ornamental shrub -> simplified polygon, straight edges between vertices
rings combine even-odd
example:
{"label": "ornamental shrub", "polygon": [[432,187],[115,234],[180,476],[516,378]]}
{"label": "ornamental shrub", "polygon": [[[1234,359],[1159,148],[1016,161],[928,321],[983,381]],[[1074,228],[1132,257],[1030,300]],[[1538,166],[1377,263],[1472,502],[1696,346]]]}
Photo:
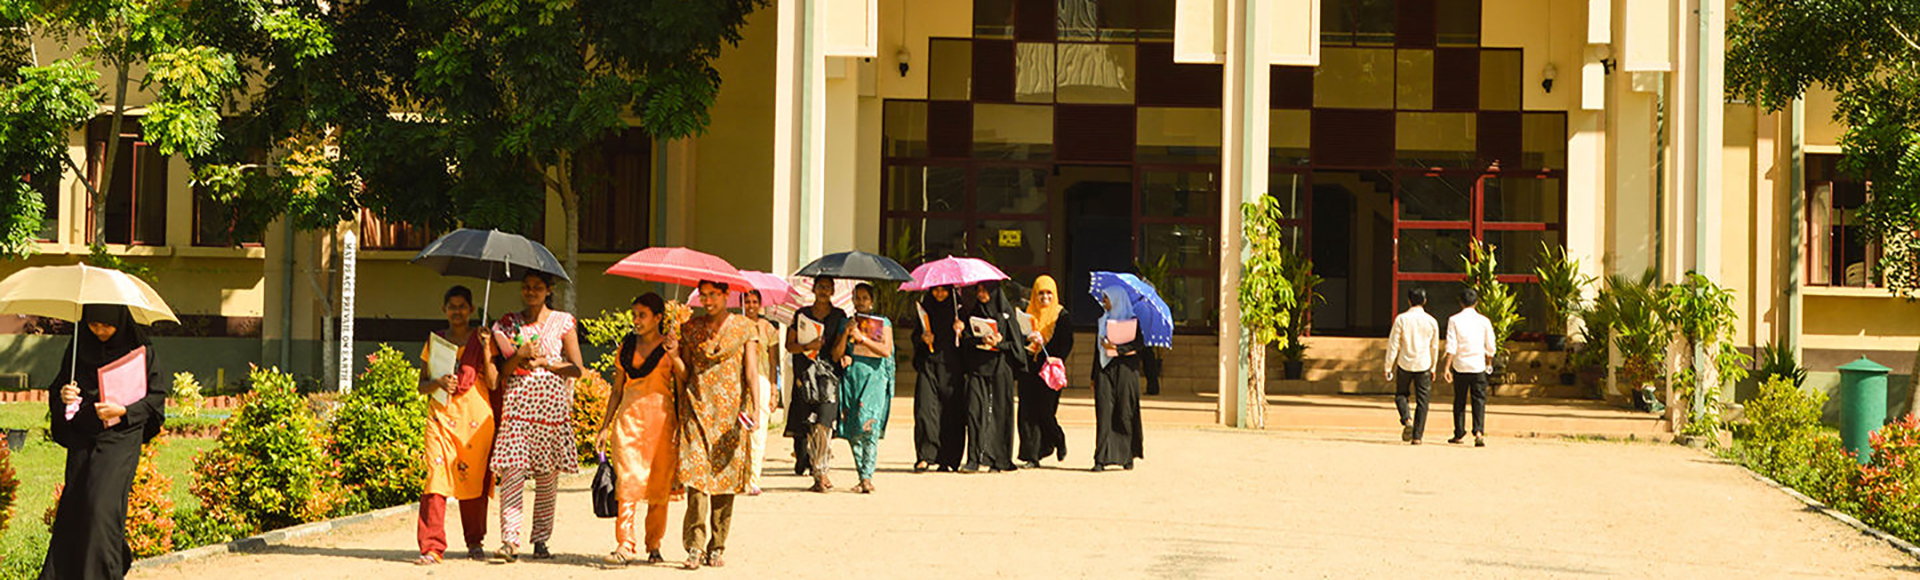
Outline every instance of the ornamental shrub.
{"label": "ornamental shrub", "polygon": [[572,423],[577,451],[583,464],[595,461],[595,439],[604,419],[612,388],[598,373],[592,370],[585,370],[581,378],[576,381],[573,392]]}
{"label": "ornamental shrub", "polygon": [[416,501],[422,493],[424,474],[424,432],[426,420],[426,398],[418,392],[419,370],[411,364],[404,353],[383,344],[378,351],[368,356],[369,366],[356,380],[354,389],[343,397],[329,420],[331,438],[330,453],[340,467],[340,481],[348,493],[347,511],[357,512]]}
{"label": "ornamental shrub", "polygon": [[1854,487],[1860,519],[1868,524],[1909,541],[1920,541],[1920,418],[1910,414],[1900,420],[1886,425],[1874,433],[1871,440],[1873,451],[1871,462],[1859,468]]}
{"label": "ornamental shrub", "polygon": [[0,532],[4,532],[7,528],[15,511],[20,483],[12,466],[11,452],[4,445],[0,445]]}
{"label": "ornamental shrub", "polygon": [[161,472],[158,463],[159,450],[166,442],[166,438],[155,438],[143,447],[128,501],[126,520],[127,542],[134,556],[138,558],[157,556],[174,550],[174,503],[169,494],[173,485],[172,479]]}
{"label": "ornamental shrub", "polygon": [[191,372],[182,371],[174,374],[173,379],[171,399],[168,406],[177,413],[178,418],[195,418],[199,417],[201,409],[204,404],[203,387]]}
{"label": "ornamental shrub", "polygon": [[278,370],[254,367],[250,373],[251,391],[242,398],[217,441],[217,446],[196,458],[191,490],[212,517],[241,534],[319,520],[333,514],[342,506],[344,497],[333,484],[338,470],[326,454],[326,433],[303,397],[296,392],[294,377]]}

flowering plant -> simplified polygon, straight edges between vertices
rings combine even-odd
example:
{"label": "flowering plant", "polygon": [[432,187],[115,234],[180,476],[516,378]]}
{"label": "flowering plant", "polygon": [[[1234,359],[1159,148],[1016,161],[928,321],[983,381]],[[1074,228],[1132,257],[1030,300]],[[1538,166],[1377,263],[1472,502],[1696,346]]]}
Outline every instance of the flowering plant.
{"label": "flowering plant", "polygon": [[693,311],[691,307],[681,301],[667,301],[666,306],[666,314],[663,318],[661,331],[669,343],[678,343],[680,339],[680,332],[683,325],[693,317]]}

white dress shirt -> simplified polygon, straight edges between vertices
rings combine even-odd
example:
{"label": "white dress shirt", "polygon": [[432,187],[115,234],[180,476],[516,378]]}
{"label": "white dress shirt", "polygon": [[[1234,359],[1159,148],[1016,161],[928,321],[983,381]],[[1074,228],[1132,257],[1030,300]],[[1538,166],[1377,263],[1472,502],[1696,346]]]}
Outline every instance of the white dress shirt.
{"label": "white dress shirt", "polygon": [[1439,330],[1436,320],[1420,306],[1413,306],[1395,318],[1391,328],[1386,357],[1386,370],[1390,373],[1396,369],[1412,372],[1425,372],[1433,370],[1436,357],[1439,351]]}
{"label": "white dress shirt", "polygon": [[1496,350],[1494,331],[1490,321],[1471,307],[1466,307],[1449,319],[1446,340],[1446,351],[1450,358],[1452,370],[1458,373],[1483,373],[1488,370],[1489,359]]}

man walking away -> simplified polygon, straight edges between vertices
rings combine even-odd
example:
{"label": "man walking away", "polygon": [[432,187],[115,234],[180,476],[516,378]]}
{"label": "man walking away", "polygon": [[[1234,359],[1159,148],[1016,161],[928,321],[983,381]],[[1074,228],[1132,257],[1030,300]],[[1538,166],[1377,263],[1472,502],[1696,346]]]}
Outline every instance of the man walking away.
{"label": "man walking away", "polygon": [[1479,296],[1473,289],[1465,289],[1461,294],[1462,310],[1450,318],[1446,336],[1445,364],[1449,364],[1446,378],[1454,387],[1453,415],[1454,436],[1448,443],[1461,444],[1467,433],[1465,422],[1465,408],[1471,396],[1475,447],[1485,447],[1485,410],[1488,387],[1487,373],[1490,361],[1497,347],[1491,321],[1475,310]]}
{"label": "man walking away", "polygon": [[[1439,355],[1439,335],[1437,321],[1423,309],[1427,301],[1427,293],[1423,288],[1413,288],[1406,293],[1410,307],[1394,319],[1387,345],[1385,379],[1396,384],[1395,404],[1403,430],[1401,436],[1403,441],[1416,445],[1421,444],[1428,415],[1434,365]],[[1417,410],[1409,415],[1409,395],[1414,396]]]}

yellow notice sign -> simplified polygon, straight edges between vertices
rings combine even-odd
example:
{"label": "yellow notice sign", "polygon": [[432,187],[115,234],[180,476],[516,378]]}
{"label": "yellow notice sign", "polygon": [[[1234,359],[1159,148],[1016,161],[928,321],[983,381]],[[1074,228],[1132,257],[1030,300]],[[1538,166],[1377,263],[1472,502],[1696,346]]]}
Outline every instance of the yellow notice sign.
{"label": "yellow notice sign", "polygon": [[1023,230],[1013,229],[1011,230],[1000,230],[998,233],[999,246],[1004,247],[1018,247],[1022,246]]}

